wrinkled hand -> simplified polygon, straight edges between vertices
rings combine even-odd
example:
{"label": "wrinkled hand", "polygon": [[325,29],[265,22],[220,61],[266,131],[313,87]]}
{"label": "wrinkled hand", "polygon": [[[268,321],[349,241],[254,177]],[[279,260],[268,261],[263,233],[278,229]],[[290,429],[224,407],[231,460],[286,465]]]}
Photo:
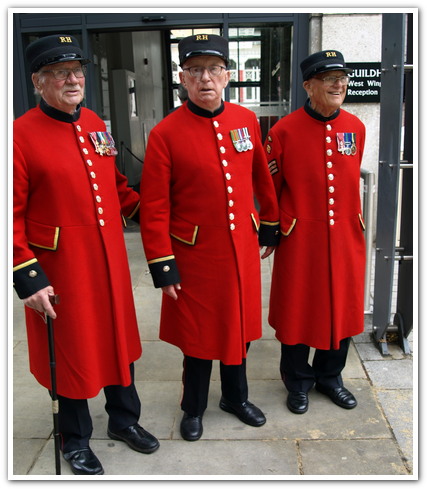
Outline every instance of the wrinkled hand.
{"label": "wrinkled hand", "polygon": [[177,284],[170,285],[168,286],[162,287],[162,291],[173,299],[176,300],[178,299],[177,290],[181,290],[181,287],[179,283]]}
{"label": "wrinkled hand", "polygon": [[[265,247],[265,251],[264,252],[261,256],[261,259],[265,259],[266,258],[272,254],[276,247],[277,246],[267,246],[269,247]],[[263,247],[260,247],[260,249],[261,251]]]}
{"label": "wrinkled hand", "polygon": [[24,305],[42,313],[45,313],[53,319],[56,319],[57,316],[53,307],[50,301],[50,297],[54,297],[54,290],[52,286],[47,286],[34,294],[24,299],[23,298]]}

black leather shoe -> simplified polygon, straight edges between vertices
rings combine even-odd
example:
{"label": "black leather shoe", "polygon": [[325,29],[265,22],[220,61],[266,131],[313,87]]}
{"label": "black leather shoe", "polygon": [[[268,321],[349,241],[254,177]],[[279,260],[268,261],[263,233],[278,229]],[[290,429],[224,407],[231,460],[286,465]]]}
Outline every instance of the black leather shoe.
{"label": "black leather shoe", "polygon": [[257,427],[264,425],[266,421],[266,419],[264,415],[260,409],[248,401],[241,403],[229,403],[226,399],[222,397],[219,405],[221,409],[229,413],[235,414],[241,421],[249,425]]}
{"label": "black leather shoe", "polygon": [[287,406],[290,411],[296,414],[304,414],[308,409],[309,400],[308,399],[308,394],[305,392],[299,392],[289,391],[287,399]]}
{"label": "black leather shoe", "polygon": [[114,440],[118,440],[126,442],[130,448],[136,451],[147,454],[153,453],[155,451],[159,448],[159,441],[155,437],[145,430],[138,424],[133,425],[120,431],[113,433],[109,428],[107,432],[109,437]]}
{"label": "black leather shoe", "polygon": [[321,393],[326,395],[337,405],[343,408],[348,409],[354,409],[357,405],[357,401],[351,392],[344,387],[330,388],[322,386],[323,385],[316,384],[316,390]]}
{"label": "black leather shoe", "polygon": [[185,440],[190,441],[195,441],[199,440],[203,432],[202,416],[191,416],[185,413],[181,421],[180,428],[181,435]]}
{"label": "black leather shoe", "polygon": [[77,475],[101,475],[105,472],[100,462],[96,456],[88,446],[87,448],[80,449],[69,452],[63,454],[64,459],[68,462],[70,466],[73,473]]}

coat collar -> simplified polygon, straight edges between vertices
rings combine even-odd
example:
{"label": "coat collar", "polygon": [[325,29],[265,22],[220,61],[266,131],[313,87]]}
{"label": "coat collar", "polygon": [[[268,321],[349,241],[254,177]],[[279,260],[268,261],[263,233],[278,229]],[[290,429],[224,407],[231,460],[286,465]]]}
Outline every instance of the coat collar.
{"label": "coat collar", "polygon": [[45,114],[54,119],[59,121],[64,122],[72,123],[78,121],[80,117],[81,107],[80,103],[77,107],[76,110],[73,114],[66,113],[55,108],[49,105],[41,98],[40,104],[40,108]]}
{"label": "coat collar", "polygon": [[218,109],[213,112],[207,110],[200,107],[195,104],[189,99],[188,100],[187,104],[190,111],[197,115],[208,118],[212,118],[217,116],[223,112],[225,108],[224,102],[222,101],[221,100],[221,105]]}
{"label": "coat collar", "polygon": [[308,98],[304,106],[304,109],[308,115],[320,121],[325,122],[335,119],[339,114],[341,109],[337,109],[335,113],[328,117],[323,116],[314,110],[311,106],[310,98],[309,100]]}

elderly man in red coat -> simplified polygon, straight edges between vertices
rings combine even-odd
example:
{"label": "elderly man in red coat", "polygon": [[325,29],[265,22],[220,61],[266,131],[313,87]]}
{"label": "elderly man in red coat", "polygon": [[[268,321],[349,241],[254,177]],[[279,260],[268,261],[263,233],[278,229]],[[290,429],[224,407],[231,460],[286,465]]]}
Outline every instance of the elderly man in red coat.
{"label": "elderly man in red coat", "polygon": [[[315,384],[318,391],[330,397],[335,404],[346,409],[354,408],[357,402],[353,395],[344,387],[341,374],[345,364],[351,336],[361,333],[364,327],[364,308],[363,304],[365,252],[364,231],[360,200],[360,169],[365,141],[365,126],[358,118],[340,108],[344,100],[351,70],[346,65],[342,54],[334,49],[312,54],[301,63],[305,89],[309,97],[304,107],[285,117],[272,127],[265,142],[265,148],[280,207],[281,242],[275,253],[271,289],[269,321],[281,343],[282,353],[280,367],[282,377],[288,391],[287,406],[292,413],[302,414],[308,410],[308,392]],[[308,362],[310,347],[317,349],[311,366]]]}
{"label": "elderly man in red coat", "polygon": [[[207,405],[212,360],[220,360],[222,394],[220,408],[237,416],[243,423],[259,427],[267,421],[261,410],[248,401],[248,388],[246,374],[246,356],[249,343],[261,337],[261,294],[259,246],[268,246],[262,257],[271,254],[279,238],[278,206],[260,137],[260,130],[255,114],[245,108],[222,101],[221,95],[229,80],[228,64],[228,43],[223,37],[209,34],[201,34],[185,38],[179,42],[180,63],[183,70],[180,74],[181,83],[188,91],[188,101],[158,124],[150,133],[144,164],[141,187],[141,231],[146,255],[155,286],[164,289],[159,338],[180,348],[184,355],[184,361],[181,435],[188,441],[198,440],[203,433],[202,417]],[[254,192],[260,205],[259,214],[254,206]]]}
{"label": "elderly man in red coat", "polygon": [[[41,96],[41,103],[14,122],[14,286],[25,307],[31,373],[44,388],[51,389],[47,334],[44,325],[45,314],[55,319],[57,388],[59,404],[59,429],[62,440],[62,451],[74,474],[85,475],[103,474],[103,467],[88,445],[93,428],[86,399],[96,396],[103,387],[107,402],[105,407],[109,417],[108,434],[112,439],[125,441],[132,449],[149,454],[159,447],[158,440],[139,425],[140,401],[133,380],[133,364],[141,355],[141,345],[135,311],[128,263],[123,233],[123,216],[139,219],[139,195],[127,186],[127,179],[117,171],[114,142],[104,123],[96,114],[80,105],[84,97],[85,71],[88,62],[74,37],[67,35],[51,35],[40,39],[29,45],[26,52],[32,74],[33,84]],[[57,292],[62,302],[54,309],[49,300]]]}

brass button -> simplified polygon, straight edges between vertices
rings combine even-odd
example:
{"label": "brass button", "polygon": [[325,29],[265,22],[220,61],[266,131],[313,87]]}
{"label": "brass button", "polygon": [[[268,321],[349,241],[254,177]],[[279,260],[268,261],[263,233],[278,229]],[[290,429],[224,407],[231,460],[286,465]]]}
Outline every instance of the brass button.
{"label": "brass button", "polygon": [[28,277],[35,278],[38,274],[36,270],[30,270],[28,274],[30,276]]}

